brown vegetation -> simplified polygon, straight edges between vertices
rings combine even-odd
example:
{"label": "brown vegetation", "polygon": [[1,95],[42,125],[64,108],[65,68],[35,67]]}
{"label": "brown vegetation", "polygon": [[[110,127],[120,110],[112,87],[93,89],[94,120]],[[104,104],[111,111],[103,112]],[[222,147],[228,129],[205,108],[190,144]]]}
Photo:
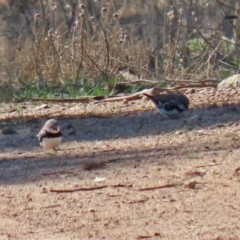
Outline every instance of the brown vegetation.
{"label": "brown vegetation", "polygon": [[[229,0],[223,4],[219,1],[203,1],[193,4],[182,1],[140,1],[126,0],[121,2],[117,1],[92,1],[80,2],[76,0],[46,1],[41,0],[37,1],[9,1],[0,3],[0,10],[2,15],[0,60],[1,87],[6,95],[16,94],[31,87],[41,90],[53,85],[59,94],[66,93],[67,89],[81,89],[86,84],[103,89],[110,95],[125,89],[121,86],[129,83],[135,86],[153,84],[143,80],[153,80],[156,85],[169,84],[173,85],[181,81],[194,81],[219,80],[237,71],[238,67],[238,59],[239,19],[233,17],[238,14],[238,3]],[[89,94],[86,90],[85,95]]]}

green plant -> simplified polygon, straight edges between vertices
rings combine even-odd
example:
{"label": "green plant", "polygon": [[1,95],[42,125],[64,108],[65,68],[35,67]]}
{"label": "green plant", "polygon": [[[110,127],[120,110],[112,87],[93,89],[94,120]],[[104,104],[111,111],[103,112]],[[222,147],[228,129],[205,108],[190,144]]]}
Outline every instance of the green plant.
{"label": "green plant", "polygon": [[214,170],[212,173],[214,177],[215,176],[219,175],[219,172],[218,172]]}
{"label": "green plant", "polygon": [[207,45],[205,41],[203,40],[205,39],[197,38],[193,38],[195,39],[190,39],[188,42],[188,46],[187,46],[191,52],[193,56],[199,55],[200,54],[205,51],[206,51],[207,47]]}
{"label": "green plant", "polygon": [[197,153],[193,152],[189,152],[187,155],[188,158],[191,159],[196,159],[198,157]]}

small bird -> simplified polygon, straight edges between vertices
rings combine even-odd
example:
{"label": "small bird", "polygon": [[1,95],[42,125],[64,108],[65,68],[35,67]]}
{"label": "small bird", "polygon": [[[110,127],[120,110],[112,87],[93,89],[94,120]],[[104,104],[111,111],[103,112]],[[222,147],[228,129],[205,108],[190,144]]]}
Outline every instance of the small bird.
{"label": "small bird", "polygon": [[188,109],[189,105],[189,100],[184,94],[180,93],[174,93],[158,95],[150,95],[145,93],[143,94],[152,100],[152,101],[158,109],[161,114],[165,116],[172,117],[176,116],[180,113]]}
{"label": "small bird", "polygon": [[55,119],[52,119],[48,120],[40,131],[37,136],[39,140],[40,144],[43,148],[44,151],[54,149],[55,151],[59,150],[58,147],[62,141],[62,134],[57,122]]}

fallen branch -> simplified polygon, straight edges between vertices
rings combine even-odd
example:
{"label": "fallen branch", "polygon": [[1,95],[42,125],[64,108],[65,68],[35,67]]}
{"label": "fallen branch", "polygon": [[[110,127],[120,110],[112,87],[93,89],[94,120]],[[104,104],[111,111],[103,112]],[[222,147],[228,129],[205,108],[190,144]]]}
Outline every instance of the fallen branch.
{"label": "fallen branch", "polygon": [[111,97],[98,96],[88,97],[83,97],[78,99],[70,98],[62,99],[58,99],[50,98],[52,99],[38,98],[33,98],[32,101],[52,102],[89,102],[93,100],[98,101],[98,103],[103,102],[109,102],[125,100],[135,100],[140,99],[142,98],[144,93],[151,95],[158,95],[163,92],[171,93],[172,92],[180,90],[178,89],[188,88],[192,88],[211,87],[215,87],[218,85],[216,84],[207,84],[203,82],[204,83],[194,84],[180,84],[179,86],[168,88],[164,88],[156,87],[149,89],[145,89],[141,91],[131,95],[123,96],[117,97],[119,96]]}
{"label": "fallen branch", "polygon": [[105,98],[104,96],[94,96],[92,97],[88,96],[90,97],[86,96],[88,97],[77,98],[79,99],[73,98],[60,99],[54,98],[34,98],[30,101],[34,101],[51,102],[89,102],[91,100],[97,100],[97,101],[101,100]]}
{"label": "fallen branch", "polygon": [[149,89],[145,89],[141,91],[131,95],[117,97],[111,97],[100,100],[98,103],[105,102],[109,102],[126,100],[128,101],[140,99],[142,98],[144,94],[152,95],[153,96],[158,95],[163,92],[171,93],[174,92],[178,91],[179,89],[188,88],[192,88],[211,87],[215,87],[218,85],[216,84],[210,84],[201,83],[197,84],[180,84],[179,86],[168,88],[164,88],[156,87]]}
{"label": "fallen branch", "polygon": [[156,87],[155,88],[147,89],[145,89],[141,91],[131,95],[116,97],[105,98],[105,99],[99,101],[99,103],[104,102],[120,101],[123,100],[135,100],[140,99],[142,98],[144,93],[146,93],[150,95],[159,95],[160,93],[165,91],[169,93],[173,90],[169,89],[168,89]]}
{"label": "fallen branch", "polygon": [[118,82],[117,86],[118,85],[125,84],[127,85],[139,83],[146,83],[151,84],[155,84],[159,83],[156,81],[144,79],[137,79],[139,80],[135,80],[128,82]]}
{"label": "fallen branch", "polygon": [[172,78],[166,78],[166,81],[178,82],[182,82],[190,84],[203,84],[201,83],[205,84],[211,82],[213,82],[220,83],[221,81],[222,80],[214,79],[198,80],[200,81],[196,80],[190,79],[180,79],[176,78],[170,79]]}
{"label": "fallen branch", "polygon": [[216,88],[217,86],[217,84],[210,84],[201,83],[197,84],[181,84],[175,87],[168,88],[168,90],[176,90],[184,88],[199,88],[208,87],[212,87]]}

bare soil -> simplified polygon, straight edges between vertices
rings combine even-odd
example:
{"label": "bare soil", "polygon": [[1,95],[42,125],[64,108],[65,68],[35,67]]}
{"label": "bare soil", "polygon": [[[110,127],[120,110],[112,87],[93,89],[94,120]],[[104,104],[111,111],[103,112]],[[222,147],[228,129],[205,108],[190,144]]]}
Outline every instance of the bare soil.
{"label": "bare soil", "polygon": [[[211,88],[185,91],[191,102],[190,110],[184,113],[178,119],[169,119],[155,113],[153,104],[145,99],[125,103],[121,102],[107,103],[46,103],[1,103],[0,109],[0,239],[154,239],[240,239],[240,160],[240,138],[239,134],[240,106],[240,95],[236,90],[221,91]],[[64,140],[57,154],[45,154],[38,143],[36,136],[45,121],[51,117],[57,118],[64,133]]]}

